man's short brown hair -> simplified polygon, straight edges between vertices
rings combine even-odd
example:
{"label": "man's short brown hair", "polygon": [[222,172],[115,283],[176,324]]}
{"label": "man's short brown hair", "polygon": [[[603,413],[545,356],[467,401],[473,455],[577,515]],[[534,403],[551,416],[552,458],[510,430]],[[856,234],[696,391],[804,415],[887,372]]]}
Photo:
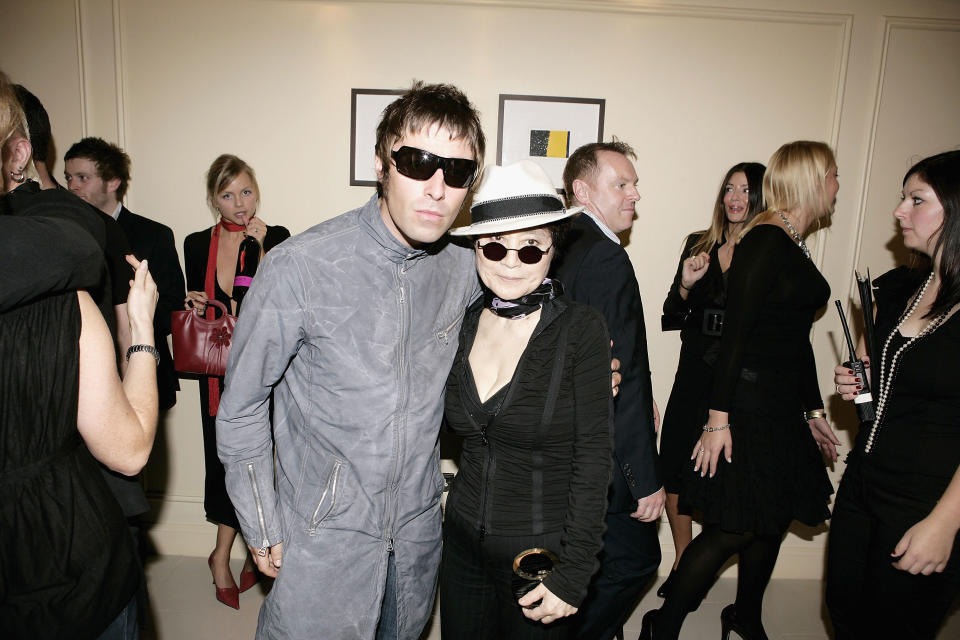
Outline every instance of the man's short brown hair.
{"label": "man's short brown hair", "polygon": [[612,141],[606,142],[589,143],[580,147],[569,157],[563,172],[563,179],[567,206],[571,207],[577,204],[576,198],[573,191],[573,181],[596,175],[599,167],[597,157],[599,152],[608,151],[618,153],[632,159],[636,160],[636,154],[630,145],[614,137]]}

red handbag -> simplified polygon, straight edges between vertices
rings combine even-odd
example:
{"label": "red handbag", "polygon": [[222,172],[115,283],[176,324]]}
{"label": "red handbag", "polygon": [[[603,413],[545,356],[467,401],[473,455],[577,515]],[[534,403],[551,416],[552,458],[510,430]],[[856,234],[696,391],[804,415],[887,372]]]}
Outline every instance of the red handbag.
{"label": "red handbag", "polygon": [[176,311],[172,313],[171,321],[174,367],[178,372],[210,376],[224,376],[237,317],[229,314],[225,305],[219,301],[211,299],[206,303],[220,309],[220,316],[212,320],[207,320],[193,310]]}

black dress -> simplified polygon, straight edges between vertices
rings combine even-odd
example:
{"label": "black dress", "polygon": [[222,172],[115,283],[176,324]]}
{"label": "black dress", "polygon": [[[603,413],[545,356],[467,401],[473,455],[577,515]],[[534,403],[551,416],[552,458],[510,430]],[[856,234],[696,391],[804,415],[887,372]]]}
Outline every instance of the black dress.
{"label": "black dress", "polygon": [[[201,417],[204,444],[205,476],[204,506],[207,519],[239,530],[239,522],[225,487],[225,472],[218,456],[216,442],[216,416],[209,415],[209,396],[208,377],[200,377]],[[203,291],[205,287],[206,270],[212,231],[212,227],[205,230],[193,233],[186,237],[184,243],[184,257],[187,291]],[[290,237],[289,231],[283,226],[268,226],[264,241],[264,252],[268,251],[284,240]],[[228,310],[231,309],[231,298],[219,287],[219,281],[215,279],[215,299],[224,304]],[[221,376],[218,380],[221,396],[224,389],[224,381]]]}
{"label": "black dress", "polygon": [[517,552],[544,545],[559,556],[559,565],[543,582],[552,593],[573,606],[579,606],[598,563],[612,462],[613,407],[609,378],[609,338],[599,311],[558,298],[544,304],[539,321],[509,383],[484,404],[479,400],[468,359],[476,334],[483,301],[473,303],[463,321],[458,351],[447,383],[445,416],[452,430],[465,438],[459,468],[447,504],[440,582],[441,623],[444,637],[466,638],[564,637],[567,621],[547,626],[524,619],[510,588],[511,562]]}
{"label": "black dress", "polygon": [[663,330],[680,329],[682,343],[676,375],[665,411],[660,434],[660,462],[664,488],[668,493],[677,494],[681,490],[683,473],[691,463],[690,454],[707,419],[708,397],[705,390],[710,388],[713,380],[713,367],[719,351],[719,322],[726,304],[727,290],[727,277],[721,268],[718,253],[719,245],[714,246],[710,252],[710,262],[704,275],[693,286],[686,300],[679,296],[683,262],[706,232],[698,232],[690,235],[686,240],[675,277],[663,306]]}
{"label": "black dress", "polygon": [[[908,345],[899,358],[889,398],[880,425],[862,424],[838,491],[831,528],[828,559],[827,601],[838,637],[892,637],[932,638],[960,589],[960,537],[954,537],[952,553],[945,571],[927,576],[912,575],[892,567],[890,554],[906,531],[930,514],[960,466],[960,389],[954,372],[960,359],[960,315],[954,314],[935,330]],[[871,367],[875,379],[879,374],[879,361],[884,342],[893,332],[886,359],[888,373],[891,356],[909,340],[893,329],[929,273],[900,267],[876,279],[876,340]],[[874,440],[869,452],[866,445],[872,432]],[[879,385],[872,391],[875,399],[879,396]]]}
{"label": "black dress", "polygon": [[123,513],[107,487],[98,466],[77,433],[80,313],[75,291],[47,297],[0,315],[0,451],[0,527],[3,543],[0,547],[0,638],[95,638],[109,625],[131,599],[142,577]]}
{"label": "black dress", "polygon": [[812,526],[829,518],[828,500],[833,491],[820,452],[803,415],[804,411],[822,408],[809,334],[815,314],[829,299],[829,286],[816,268],[782,229],[771,225],[758,225],[739,242],[728,275],[728,296],[723,331],[708,408],[728,412],[732,442],[732,464],[721,457],[715,477],[700,477],[689,464],[680,494],[681,508],[700,510],[706,523],[719,525],[724,531],[780,534],[794,518]]}

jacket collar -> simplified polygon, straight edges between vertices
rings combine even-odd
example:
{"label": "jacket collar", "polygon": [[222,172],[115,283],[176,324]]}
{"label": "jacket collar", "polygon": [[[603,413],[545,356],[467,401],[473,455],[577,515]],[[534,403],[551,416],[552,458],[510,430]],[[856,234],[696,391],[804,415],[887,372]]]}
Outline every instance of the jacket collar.
{"label": "jacket collar", "polygon": [[378,197],[375,193],[361,209],[360,214],[360,224],[369,235],[383,248],[386,258],[395,264],[409,263],[410,267],[421,259],[430,255],[435,255],[449,243],[449,238],[446,234],[436,242],[423,248],[411,248],[397,240],[384,223],[380,213],[380,203]]}

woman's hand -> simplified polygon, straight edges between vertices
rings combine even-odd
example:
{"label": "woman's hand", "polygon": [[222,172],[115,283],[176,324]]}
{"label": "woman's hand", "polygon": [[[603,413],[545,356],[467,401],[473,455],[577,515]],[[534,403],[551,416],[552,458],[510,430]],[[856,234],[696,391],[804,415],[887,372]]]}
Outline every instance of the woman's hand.
{"label": "woman's hand", "polygon": [[[575,614],[579,609],[570,605],[552,593],[547,587],[541,583],[517,601],[522,608],[523,615],[532,620],[539,621],[544,624],[548,624],[558,619]],[[542,599],[539,605],[531,609],[525,608]]]}
{"label": "woman's hand", "polygon": [[890,557],[900,558],[893,563],[894,567],[914,575],[918,574],[929,575],[934,572],[942,572],[947,565],[958,529],[957,522],[948,522],[932,513],[911,527],[898,542]]}
{"label": "woman's hand", "polygon": [[680,285],[688,291],[704,276],[710,263],[710,256],[705,251],[684,260],[681,272],[681,276]]}
{"label": "woman's hand", "polygon": [[690,459],[695,461],[694,472],[699,471],[701,476],[708,475],[713,478],[718,468],[719,457],[722,453],[728,463],[732,463],[732,438],[728,421],[728,413],[710,410],[710,414],[706,427],[715,429],[726,425],[726,428],[712,431],[704,431],[694,447]]}
{"label": "woman's hand", "polygon": [[206,293],[202,291],[188,291],[184,306],[186,310],[194,309],[198,315],[202,315],[205,311],[208,300]]}
{"label": "woman's hand", "polygon": [[247,223],[244,233],[245,237],[252,237],[257,240],[261,247],[263,246],[266,233],[267,226],[259,217],[254,216]]}
{"label": "woman's hand", "polygon": [[258,549],[248,545],[251,555],[259,571],[263,574],[276,579],[282,564],[283,546],[282,542],[268,548],[266,554],[261,556]]}
{"label": "woman's hand", "polygon": [[836,447],[840,445],[840,442],[827,421],[823,418],[814,418],[807,421],[812,435],[814,439],[818,444],[822,452],[833,461],[836,462],[838,458]]}
{"label": "woman's hand", "polygon": [[154,341],[153,330],[153,318],[158,299],[158,292],[157,287],[148,269],[147,261],[139,261],[131,254],[126,256],[126,260],[135,270],[134,279],[129,281],[130,288],[127,300],[127,312],[130,328],[132,344],[146,344],[153,345]]}
{"label": "woman's hand", "polygon": [[[863,388],[863,381],[857,376],[853,370],[842,364],[835,367],[835,374],[834,379],[837,393],[845,400],[854,400]],[[868,356],[862,356],[865,369],[869,372],[870,362]]]}

